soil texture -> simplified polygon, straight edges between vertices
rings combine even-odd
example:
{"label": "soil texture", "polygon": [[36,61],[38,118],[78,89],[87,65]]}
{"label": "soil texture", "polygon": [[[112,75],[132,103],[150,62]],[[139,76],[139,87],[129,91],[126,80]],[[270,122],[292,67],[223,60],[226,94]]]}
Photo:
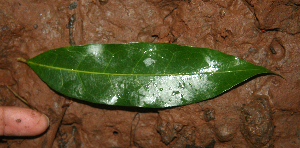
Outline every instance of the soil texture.
{"label": "soil texture", "polygon": [[[135,147],[206,148],[227,148],[234,147],[245,148],[256,147],[295,148],[300,146],[300,22],[300,2],[296,0],[224,0],[220,1],[214,0],[54,0],[50,1],[34,0],[0,0],[0,106],[12,106],[27,107],[6,88],[7,84],[33,106],[50,118],[50,128],[40,136],[30,138],[20,137],[15,138],[1,137],[0,147],[37,147],[44,148],[99,147]],[[112,106],[92,104],[65,97],[51,90],[33,71],[29,66],[16,60],[19,56],[27,59],[51,49],[73,45],[117,43],[126,43],[129,42],[165,42],[191,46],[211,48],[228,54],[233,55],[257,65],[263,66],[283,76],[265,75],[253,78],[213,99],[184,106],[162,109],[154,109]]]}

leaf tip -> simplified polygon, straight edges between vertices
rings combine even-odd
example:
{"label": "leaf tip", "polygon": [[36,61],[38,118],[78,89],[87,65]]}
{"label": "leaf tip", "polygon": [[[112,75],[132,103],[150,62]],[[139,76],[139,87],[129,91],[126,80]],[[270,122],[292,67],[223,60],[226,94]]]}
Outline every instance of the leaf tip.
{"label": "leaf tip", "polygon": [[284,79],[285,80],[286,80],[283,76],[278,73],[273,73],[273,74],[278,76]]}
{"label": "leaf tip", "polygon": [[284,79],[285,80],[286,80],[282,75],[276,72],[274,72],[270,70],[269,71],[268,73],[272,75],[278,76]]}
{"label": "leaf tip", "polygon": [[19,57],[18,56],[17,61],[27,63],[27,60],[21,57]]}

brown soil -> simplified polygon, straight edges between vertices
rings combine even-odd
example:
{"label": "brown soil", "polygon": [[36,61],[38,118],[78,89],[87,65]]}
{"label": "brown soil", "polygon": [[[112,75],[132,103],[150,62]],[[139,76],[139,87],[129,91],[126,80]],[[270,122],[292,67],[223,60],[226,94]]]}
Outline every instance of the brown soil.
{"label": "brown soil", "polygon": [[[270,1],[250,0],[135,0],[55,0],[50,1],[34,0],[0,0],[0,105],[26,107],[4,85],[9,85],[36,108],[50,117],[51,127],[42,135],[31,138],[14,138],[2,139],[0,147],[138,147],[226,147],[300,147],[300,46],[300,2],[296,0],[274,0]],[[16,57],[31,58],[43,52],[51,49],[76,44],[125,43],[127,42],[168,42],[185,45],[211,48],[229,54],[237,56],[254,64],[263,66],[283,76],[286,79],[273,75],[257,77],[213,99],[185,106],[163,109],[148,109],[87,104],[76,100],[68,106],[64,106],[68,99],[53,91],[25,64],[16,61]]]}

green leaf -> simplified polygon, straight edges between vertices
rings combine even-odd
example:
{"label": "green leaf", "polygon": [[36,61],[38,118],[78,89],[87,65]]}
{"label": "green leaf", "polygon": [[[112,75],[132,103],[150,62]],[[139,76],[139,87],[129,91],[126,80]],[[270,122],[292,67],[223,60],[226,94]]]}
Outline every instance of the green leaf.
{"label": "green leaf", "polygon": [[184,105],[202,101],[216,96],[251,77],[258,74],[273,72],[263,67],[254,65],[248,62],[234,56],[228,55],[218,51],[206,48],[192,47],[166,43],[125,43],[123,44],[100,44],[76,46],[64,47],[50,50],[28,60],[27,63],[49,87],[67,96],[95,103],[114,105],[159,108]]}

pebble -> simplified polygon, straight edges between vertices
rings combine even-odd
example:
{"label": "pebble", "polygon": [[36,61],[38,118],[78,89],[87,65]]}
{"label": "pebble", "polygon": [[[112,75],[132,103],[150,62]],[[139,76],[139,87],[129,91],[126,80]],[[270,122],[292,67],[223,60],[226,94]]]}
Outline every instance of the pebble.
{"label": "pebble", "polygon": [[224,142],[230,141],[234,138],[237,131],[236,126],[234,124],[228,125],[230,124],[224,124],[220,126],[214,128],[214,131],[219,141]]}
{"label": "pebble", "polygon": [[203,112],[205,112],[204,117],[205,121],[208,122],[215,119],[215,115],[214,117],[215,112],[214,109],[207,109]]}
{"label": "pebble", "polygon": [[187,145],[195,145],[195,141],[196,137],[194,128],[190,126],[184,126],[183,128],[178,135],[178,136],[175,140],[174,138],[174,142],[173,142],[168,146],[171,148],[176,148],[187,147]]}
{"label": "pebble", "polygon": [[264,98],[257,98],[242,108],[241,117],[242,124],[241,128],[241,132],[246,140],[250,142],[255,147],[262,147],[266,145],[271,145],[267,143],[271,140],[274,130],[274,126],[272,122],[271,112],[270,114],[271,109],[268,100]]}
{"label": "pebble", "polygon": [[77,2],[74,2],[69,5],[69,9],[72,10],[76,8],[77,8]]}
{"label": "pebble", "polygon": [[163,121],[159,123],[157,129],[157,130],[161,136],[162,143],[163,141],[165,144],[169,144],[175,137],[177,133],[175,129],[174,129],[170,123],[164,122]]}

